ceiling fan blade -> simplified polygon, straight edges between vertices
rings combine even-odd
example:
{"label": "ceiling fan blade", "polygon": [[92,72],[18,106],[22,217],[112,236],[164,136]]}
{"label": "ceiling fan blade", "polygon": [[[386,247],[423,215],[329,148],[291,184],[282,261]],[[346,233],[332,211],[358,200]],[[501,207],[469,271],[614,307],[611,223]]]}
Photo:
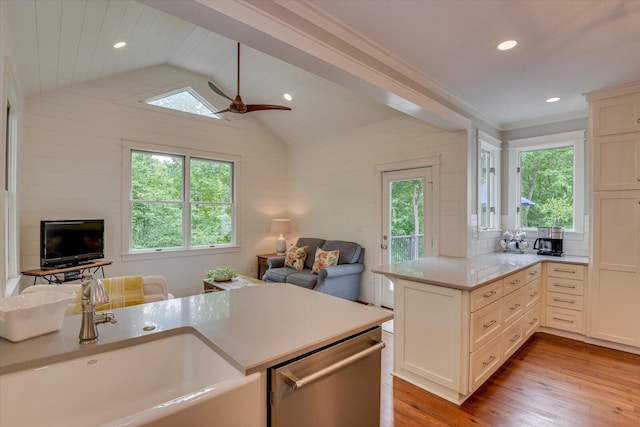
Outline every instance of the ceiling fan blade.
{"label": "ceiling fan blade", "polygon": [[289,107],[276,105],[264,104],[251,104],[247,105],[247,112],[266,110],[289,110],[290,112],[291,108]]}
{"label": "ceiling fan blade", "polygon": [[227,95],[221,90],[211,82],[208,82],[209,86],[214,92],[223,97],[231,101],[233,101],[234,100]]}
{"label": "ceiling fan blade", "polygon": [[219,111],[215,111],[214,114],[221,114],[226,112],[230,112],[232,110],[229,108],[227,108]]}

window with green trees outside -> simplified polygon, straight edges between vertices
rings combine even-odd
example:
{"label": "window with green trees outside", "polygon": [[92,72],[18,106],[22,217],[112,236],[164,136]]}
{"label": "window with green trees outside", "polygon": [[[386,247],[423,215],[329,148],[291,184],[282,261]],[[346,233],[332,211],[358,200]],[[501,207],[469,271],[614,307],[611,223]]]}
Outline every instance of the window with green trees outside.
{"label": "window with green trees outside", "polygon": [[574,146],[563,147],[526,151],[520,151],[521,194],[520,221],[521,227],[527,228],[542,226],[560,226],[566,229],[574,229]]}
{"label": "window with green trees outside", "polygon": [[132,251],[159,250],[166,248],[194,248],[230,245],[234,243],[234,162],[194,157],[187,155],[168,154],[137,150],[131,150],[131,247]]}

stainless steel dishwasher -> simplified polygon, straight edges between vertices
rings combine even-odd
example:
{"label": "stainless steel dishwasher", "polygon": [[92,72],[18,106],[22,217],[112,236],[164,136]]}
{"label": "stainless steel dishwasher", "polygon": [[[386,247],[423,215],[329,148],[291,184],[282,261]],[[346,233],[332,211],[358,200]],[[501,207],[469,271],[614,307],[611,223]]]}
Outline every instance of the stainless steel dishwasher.
{"label": "stainless steel dishwasher", "polygon": [[377,327],[269,369],[268,375],[269,399],[268,411],[269,427],[329,427],[333,426],[364,427],[379,427],[380,421],[381,351],[385,344],[381,340],[381,327]]}

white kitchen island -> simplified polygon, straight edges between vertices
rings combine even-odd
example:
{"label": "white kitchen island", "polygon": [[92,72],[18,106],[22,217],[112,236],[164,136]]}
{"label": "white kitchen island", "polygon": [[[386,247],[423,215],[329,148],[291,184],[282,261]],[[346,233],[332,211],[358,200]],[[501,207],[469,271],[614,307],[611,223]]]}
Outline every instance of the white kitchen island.
{"label": "white kitchen island", "polygon": [[384,275],[394,283],[394,351],[393,374],[454,403],[461,404],[491,376],[541,325],[542,309],[542,264],[547,261],[565,263],[586,264],[586,257],[543,257],[531,254],[495,253],[471,258],[433,257],[376,267],[371,271]]}
{"label": "white kitchen island", "polygon": [[[153,341],[158,338],[186,332],[195,333],[222,357],[244,375],[258,373],[264,377],[266,369],[322,348],[380,325],[394,316],[388,311],[341,299],[292,285],[273,283],[146,304],[113,310],[118,323],[98,325],[100,336],[97,344],[79,345],[80,316],[67,316],[60,331],[16,343],[0,339],[0,375],[37,368],[60,362]],[[262,425],[266,425],[267,393],[265,388],[257,409],[262,415]],[[37,411],[40,404],[24,395],[24,411]],[[10,389],[1,393],[11,393]]]}

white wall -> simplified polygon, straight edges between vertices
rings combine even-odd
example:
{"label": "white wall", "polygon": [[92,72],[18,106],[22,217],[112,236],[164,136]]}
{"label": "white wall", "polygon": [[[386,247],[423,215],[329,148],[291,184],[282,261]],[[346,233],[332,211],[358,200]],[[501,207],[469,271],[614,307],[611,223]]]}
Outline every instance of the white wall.
{"label": "white wall", "polygon": [[[170,289],[177,297],[192,294],[202,289],[202,279],[207,269],[222,265],[232,265],[240,273],[256,275],[256,254],[270,252],[275,244],[275,236],[269,235],[270,219],[282,215],[286,207],[285,183],[286,147],[266,129],[248,115],[231,115],[228,120],[194,119],[150,111],[113,102],[137,94],[187,81],[206,85],[206,78],[171,66],[159,66],[93,82],[29,99],[26,104],[21,166],[22,171],[21,200],[22,265],[24,269],[39,268],[39,221],[44,219],[105,218],[105,258],[113,261],[113,265],[104,268],[108,276],[132,274],[161,274],[167,277]],[[122,139],[224,153],[241,157],[238,179],[239,251],[222,253],[130,261],[121,260]],[[23,285],[32,283],[32,277],[23,278]]]}
{"label": "white wall", "polygon": [[314,237],[357,242],[365,248],[365,264],[367,268],[362,280],[361,300],[374,303],[376,276],[369,269],[380,261],[379,247],[381,242],[380,217],[381,184],[379,170],[380,165],[435,156],[440,158],[440,184],[439,215],[440,255],[466,256],[466,185],[467,167],[466,150],[467,132],[446,132],[410,117],[398,114],[396,118],[335,135],[328,129],[326,135],[318,140],[303,142],[289,149],[289,177],[288,182],[290,210],[293,221],[293,234],[287,238],[289,243],[294,243],[297,237]]}

